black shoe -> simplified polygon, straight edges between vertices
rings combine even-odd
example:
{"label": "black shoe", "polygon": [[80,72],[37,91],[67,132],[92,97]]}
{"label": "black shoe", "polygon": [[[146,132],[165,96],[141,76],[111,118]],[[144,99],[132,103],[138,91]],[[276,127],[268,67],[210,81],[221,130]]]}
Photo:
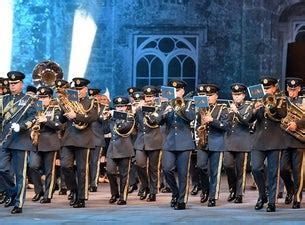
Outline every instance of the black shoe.
{"label": "black shoe", "polygon": [[283,197],[283,192],[279,192],[277,196],[278,199],[282,199]]}
{"label": "black shoe", "polygon": [[265,203],[269,202],[268,201],[266,196],[263,197],[258,199],[257,202],[255,206],[255,210],[259,210],[263,208]]}
{"label": "black shoe", "polygon": [[77,203],[77,195],[76,191],[71,191],[70,194],[70,196],[72,192],[72,198],[70,200],[69,205],[72,206]]}
{"label": "black shoe", "polygon": [[276,207],[274,203],[269,203],[266,209],[267,212],[275,212],[276,211]]}
{"label": "black shoe", "polygon": [[227,201],[229,202],[233,201],[236,197],[235,192],[231,191],[233,192],[230,192],[229,197],[228,195]]}
{"label": "black shoe", "polygon": [[289,193],[287,193],[285,199],[285,204],[287,204],[287,205],[292,203],[293,198],[293,194]]}
{"label": "black shoe", "polygon": [[184,210],[186,207],[186,203],[182,202],[181,203],[179,202],[178,201],[174,207],[175,210]]}
{"label": "black shoe", "polygon": [[67,189],[61,189],[58,194],[61,195],[67,195]]}
{"label": "black shoe", "polygon": [[110,197],[112,198],[109,199],[109,203],[112,204],[114,204],[117,200],[119,197],[118,195],[114,195]]}
{"label": "black shoe", "polygon": [[95,186],[89,188],[90,193],[91,192],[97,192],[97,187],[93,187]]}
{"label": "black shoe", "polygon": [[201,203],[205,203],[208,199],[208,195],[209,195],[208,191],[202,191],[201,195],[199,196],[201,196],[200,201]]}
{"label": "black shoe", "polygon": [[81,199],[83,200],[78,200],[73,204],[73,208],[85,208],[85,200]]}
{"label": "black shoe", "polygon": [[6,196],[5,203],[4,202],[4,207],[8,207],[16,205],[15,204],[15,196]]}
{"label": "black shoe", "polygon": [[39,192],[41,193],[35,194],[35,195],[32,199],[33,202],[35,202],[39,201],[42,196],[43,198],[44,193],[43,192]]}
{"label": "black shoe", "polygon": [[128,193],[133,193],[133,191],[138,190],[138,188],[137,184],[133,184],[135,185],[130,185],[128,191]]}
{"label": "black shoe", "polygon": [[177,203],[177,198],[175,197],[174,196],[171,200],[170,206],[172,207],[176,207],[175,206]]}
{"label": "black shoe", "polygon": [[295,209],[299,209],[300,207],[300,202],[294,201],[293,202],[292,208]]}
{"label": "black shoe", "polygon": [[191,193],[191,195],[197,195],[200,189],[198,185],[195,185],[192,190]]}
{"label": "black shoe", "polygon": [[236,196],[236,199],[235,197],[234,203],[237,203],[238,204],[243,202],[242,197],[243,196]]}
{"label": "black shoe", "polygon": [[125,200],[119,199],[117,203],[117,205],[126,205],[127,203]]}
{"label": "black shoe", "polygon": [[1,192],[0,195],[0,204],[3,204],[5,202],[5,198],[6,196],[5,192]]}
{"label": "black shoe", "polygon": [[164,187],[161,191],[161,193],[171,193],[171,189],[168,187]]}
{"label": "black shoe", "polygon": [[11,214],[17,214],[22,213],[22,208],[20,208],[16,206],[13,206],[15,207],[11,210]]}
{"label": "black shoe", "polygon": [[145,200],[147,196],[149,191],[148,188],[144,188],[144,190],[141,194],[140,196],[140,200]]}
{"label": "black shoe", "polygon": [[215,207],[216,205],[216,200],[214,199],[209,199],[208,201],[208,205],[206,206],[211,207]]}
{"label": "black shoe", "polygon": [[156,201],[156,194],[149,194],[148,199],[147,197],[147,202],[151,202]]}
{"label": "black shoe", "polygon": [[47,203],[51,203],[51,199],[49,198],[42,198],[40,201],[40,203],[44,204]]}
{"label": "black shoe", "polygon": [[71,200],[73,198],[74,192],[75,191],[70,191],[69,195],[68,196],[68,200]]}

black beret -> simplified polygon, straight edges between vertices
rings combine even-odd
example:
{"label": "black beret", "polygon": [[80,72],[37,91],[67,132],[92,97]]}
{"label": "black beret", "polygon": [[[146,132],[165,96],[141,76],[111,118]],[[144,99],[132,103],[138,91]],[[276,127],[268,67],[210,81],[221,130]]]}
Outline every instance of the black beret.
{"label": "black beret", "polygon": [[127,97],[121,96],[117,96],[119,97],[115,97],[113,100],[113,104],[117,106],[123,106],[129,104],[129,99]]}
{"label": "black beret", "polygon": [[18,81],[22,81],[25,77],[24,73],[23,73],[19,71],[11,71],[7,73],[7,76],[10,82],[13,83]]}
{"label": "black beret", "polygon": [[157,91],[156,87],[151,85],[146,85],[148,86],[144,86],[142,89],[144,95],[149,96],[156,96],[157,92]]}
{"label": "black beret", "polygon": [[82,78],[74,78],[72,79],[74,86],[74,88],[79,89],[80,89],[87,86],[90,82],[88,79]]}
{"label": "black beret", "polygon": [[247,88],[244,84],[240,83],[235,83],[233,84],[232,84],[230,88],[231,88],[232,93],[239,94],[245,93],[247,89]]}
{"label": "black beret", "polygon": [[260,83],[263,84],[264,87],[267,88],[268,88],[277,84],[278,83],[278,79],[274,77],[270,76],[262,76],[260,79]]}
{"label": "black beret", "polygon": [[50,87],[44,86],[42,86],[38,88],[37,93],[38,96],[50,96],[50,98],[53,94],[53,91]]}
{"label": "black beret", "polygon": [[97,88],[91,88],[88,90],[89,96],[94,96],[99,94],[101,90]]}
{"label": "black beret", "polygon": [[185,81],[181,80],[171,80],[168,82],[168,86],[176,88],[183,88],[187,86],[187,83]]}
{"label": "black beret", "polygon": [[302,85],[303,80],[301,78],[291,77],[286,77],[285,81],[287,86],[291,88],[295,88]]}

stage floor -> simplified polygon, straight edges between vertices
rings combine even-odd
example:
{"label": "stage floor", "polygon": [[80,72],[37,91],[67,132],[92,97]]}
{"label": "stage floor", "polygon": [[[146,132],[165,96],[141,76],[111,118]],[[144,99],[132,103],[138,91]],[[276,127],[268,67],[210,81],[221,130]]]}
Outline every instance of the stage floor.
{"label": "stage floor", "polygon": [[[301,209],[291,209],[291,205],[284,205],[284,199],[279,199],[277,206],[277,211],[273,213],[266,213],[265,208],[259,211],[255,211],[254,208],[258,195],[257,191],[247,189],[244,198],[244,204],[238,204],[230,203],[226,201],[228,194],[226,177],[223,177],[222,181],[220,198],[217,202],[217,207],[209,208],[206,205],[199,202],[199,193],[196,197],[190,195],[186,210],[173,210],[169,205],[171,198],[171,193],[162,193],[157,196],[157,202],[151,202],[141,201],[137,195],[137,191],[130,194],[128,198],[128,204],[125,206],[111,205],[107,203],[110,197],[109,184],[100,184],[97,193],[90,193],[90,198],[86,203],[86,208],[78,209],[71,208],[68,204],[67,196],[59,196],[57,191],[54,193],[54,197],[51,204],[32,203],[31,199],[34,195],[32,189],[27,190],[27,197],[22,214],[14,215],[10,214],[11,208],[5,208],[0,204],[0,225],[9,224],[32,224],[101,224],[105,225],[112,224],[129,224],[133,225],[154,224],[205,224],[220,225],[239,224],[244,225],[251,224],[255,225],[262,224],[285,224],[289,225],[298,224],[305,224],[305,204],[303,204]],[[250,177],[248,177],[248,188],[252,182]]]}

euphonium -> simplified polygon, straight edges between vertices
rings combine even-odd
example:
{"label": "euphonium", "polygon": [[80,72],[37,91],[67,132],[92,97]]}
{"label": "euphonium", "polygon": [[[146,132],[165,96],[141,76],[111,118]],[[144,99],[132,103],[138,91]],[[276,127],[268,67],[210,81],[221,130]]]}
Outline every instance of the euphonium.
{"label": "euphonium", "polygon": [[114,126],[114,132],[118,135],[122,137],[127,137],[133,132],[135,125],[135,119],[133,114],[129,113],[127,113],[127,117],[126,120],[116,120]]}
{"label": "euphonium", "polygon": [[281,128],[282,128],[287,132],[299,140],[303,142],[305,142],[305,129],[298,128],[294,131],[291,131],[287,129],[290,122],[295,122],[298,120],[300,120],[305,119],[305,114],[303,110],[295,104],[291,102],[288,102],[287,107],[287,116],[282,119],[281,120]]}

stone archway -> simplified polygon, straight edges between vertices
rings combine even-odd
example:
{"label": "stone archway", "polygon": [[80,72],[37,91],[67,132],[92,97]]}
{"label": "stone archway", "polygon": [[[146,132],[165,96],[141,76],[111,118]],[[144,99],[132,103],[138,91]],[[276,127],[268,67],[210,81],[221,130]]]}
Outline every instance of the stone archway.
{"label": "stone archway", "polygon": [[278,27],[279,43],[278,52],[281,58],[280,63],[281,61],[281,71],[282,83],[286,75],[286,68],[288,47],[289,43],[294,43],[298,26],[303,23],[305,24],[305,2],[301,0],[289,0],[291,1],[286,1],[282,4],[278,5],[277,9],[274,11],[277,17],[279,22]]}

